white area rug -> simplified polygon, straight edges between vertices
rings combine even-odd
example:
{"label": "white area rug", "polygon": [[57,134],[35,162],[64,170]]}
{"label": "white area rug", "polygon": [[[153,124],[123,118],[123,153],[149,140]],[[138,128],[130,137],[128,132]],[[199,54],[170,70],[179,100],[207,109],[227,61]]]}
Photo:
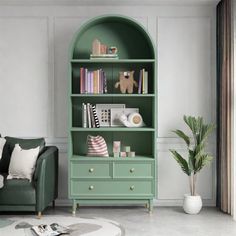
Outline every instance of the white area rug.
{"label": "white area rug", "polygon": [[69,227],[72,231],[69,236],[125,236],[124,230],[120,224],[116,222],[107,219],[101,218],[84,218],[68,216],[43,216],[40,220],[32,217],[27,218],[13,217],[6,217],[0,216],[0,236],[32,236],[34,235],[30,229],[33,225],[48,224],[57,223],[61,225]]}

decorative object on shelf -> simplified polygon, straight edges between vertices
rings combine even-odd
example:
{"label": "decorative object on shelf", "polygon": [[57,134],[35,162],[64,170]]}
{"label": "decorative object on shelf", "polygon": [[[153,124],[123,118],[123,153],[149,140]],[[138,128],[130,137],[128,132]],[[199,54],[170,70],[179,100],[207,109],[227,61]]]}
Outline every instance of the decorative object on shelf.
{"label": "decorative object on shelf", "polygon": [[109,47],[108,52],[110,54],[117,54],[118,50],[117,48],[118,47],[113,46]]}
{"label": "decorative object on shelf", "polygon": [[118,59],[118,55],[117,54],[118,50],[117,47],[113,46],[108,47],[106,44],[102,44],[100,40],[96,39],[95,39],[92,44],[92,54],[90,55],[90,59],[97,59],[102,58],[102,59],[106,58],[111,59]]}
{"label": "decorative object on shelf", "polygon": [[120,157],[127,157],[127,156],[126,152],[122,151],[121,153],[120,151]]}
{"label": "decorative object on shelf", "polygon": [[121,142],[119,141],[113,141],[113,153],[119,153],[121,149],[120,146],[121,148]]}
{"label": "decorative object on shelf", "polygon": [[134,93],[133,92],[133,86],[138,87],[138,85],[136,81],[134,79],[134,71],[126,71],[122,72],[119,72],[119,82],[116,82],[115,87],[116,88],[118,88],[120,85],[120,90],[123,94],[127,92],[130,94]]}
{"label": "decorative object on shelf", "polygon": [[197,214],[200,212],[202,205],[202,201],[200,196],[196,192],[196,178],[199,171],[206,165],[210,163],[213,158],[212,156],[205,152],[205,149],[207,138],[212,131],[214,130],[215,126],[214,124],[205,124],[202,117],[183,116],[184,121],[190,129],[192,133],[192,137],[187,136],[183,131],[179,130],[172,131],[179,136],[185,142],[187,146],[188,156],[188,161],[180,155],[177,151],[172,149],[170,150],[173,155],[173,157],[177,162],[180,166],[184,173],[189,176],[190,186],[190,194],[185,194],[184,199],[183,207],[185,212],[189,214]]}
{"label": "decorative object on shelf", "polygon": [[136,127],[141,127],[145,125],[143,121],[142,117],[139,113],[135,112],[132,113],[128,115],[128,116],[123,113],[124,114],[121,114],[119,118],[121,123],[125,125],[127,127],[131,127],[129,128]]}
{"label": "decorative object on shelf", "polygon": [[130,157],[135,157],[135,152],[133,151],[131,151],[127,153],[127,156]]}
{"label": "decorative object on shelf", "polygon": [[88,135],[87,138],[87,143],[88,149],[87,156],[92,156],[107,157],[109,156],[108,152],[107,145],[104,138],[102,136],[98,135],[96,136]]}
{"label": "decorative object on shelf", "polygon": [[128,116],[132,113],[137,113],[139,112],[139,108],[111,108],[111,125],[112,127],[119,126],[124,126],[124,125],[120,120],[120,116],[124,114],[127,116]]}
{"label": "decorative object on shelf", "polygon": [[124,148],[123,148],[125,152],[130,152],[131,149],[130,146],[124,146]]}
{"label": "decorative object on shelf", "polygon": [[118,153],[114,152],[113,155],[113,157],[117,158],[120,157],[120,152],[116,152]]}
{"label": "decorative object on shelf", "polygon": [[125,104],[96,104],[96,110],[99,121],[101,127],[109,127],[111,124],[111,108],[125,108]]}

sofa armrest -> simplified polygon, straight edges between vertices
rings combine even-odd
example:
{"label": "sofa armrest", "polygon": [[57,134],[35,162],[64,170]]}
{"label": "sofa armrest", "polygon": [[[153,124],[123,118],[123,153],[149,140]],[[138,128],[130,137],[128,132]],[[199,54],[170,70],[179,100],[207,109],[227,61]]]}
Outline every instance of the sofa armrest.
{"label": "sofa armrest", "polygon": [[54,146],[47,146],[46,148],[45,146],[45,151],[40,155],[37,161],[36,166],[34,177],[34,179],[36,187],[36,209],[37,211],[41,211],[51,202],[55,199],[57,198],[58,192],[58,148]]}

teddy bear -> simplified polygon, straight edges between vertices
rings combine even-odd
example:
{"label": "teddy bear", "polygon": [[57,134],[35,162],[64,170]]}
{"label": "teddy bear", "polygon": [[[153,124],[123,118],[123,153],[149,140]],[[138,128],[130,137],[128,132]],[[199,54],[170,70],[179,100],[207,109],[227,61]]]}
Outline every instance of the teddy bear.
{"label": "teddy bear", "polygon": [[129,94],[133,93],[133,86],[138,87],[138,85],[136,81],[134,79],[134,71],[128,71],[124,72],[119,72],[119,82],[116,82],[115,87],[116,88],[118,88],[120,85],[120,90],[122,94],[126,93],[126,90]]}

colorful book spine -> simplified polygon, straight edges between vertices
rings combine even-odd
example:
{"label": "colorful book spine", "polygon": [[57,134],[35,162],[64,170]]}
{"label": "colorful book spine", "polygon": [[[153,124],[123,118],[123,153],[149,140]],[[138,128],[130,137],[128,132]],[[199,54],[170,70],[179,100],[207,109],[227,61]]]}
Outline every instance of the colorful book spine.
{"label": "colorful book spine", "polygon": [[87,128],[87,111],[86,104],[84,103],[82,103],[82,126],[83,128]]}
{"label": "colorful book spine", "polygon": [[107,80],[105,72],[103,70],[103,87],[104,93],[107,93],[108,92],[107,87]]}
{"label": "colorful book spine", "polygon": [[89,69],[85,68],[84,75],[85,84],[85,88],[84,93],[88,93],[88,70]]}
{"label": "colorful book spine", "polygon": [[144,94],[144,88],[145,80],[144,82],[145,78],[145,69],[142,69],[142,94]]}
{"label": "colorful book spine", "polygon": [[100,127],[100,125],[96,110],[96,106],[94,105],[92,105],[92,109],[94,121],[95,123],[95,127],[98,128]]}
{"label": "colorful book spine", "polygon": [[84,92],[84,68],[80,68],[80,93],[83,94]]}
{"label": "colorful book spine", "polygon": [[97,127],[95,125],[95,122],[92,108],[92,104],[90,104],[89,107],[90,116],[91,120],[91,127],[93,128]]}
{"label": "colorful book spine", "polygon": [[90,103],[87,103],[87,110],[86,108],[87,112],[87,125],[88,123],[87,127],[90,128],[92,127],[91,122],[90,108]]}
{"label": "colorful book spine", "polygon": [[144,85],[144,93],[147,94],[148,92],[148,71],[145,71],[145,73],[144,80],[145,78]]}
{"label": "colorful book spine", "polygon": [[142,90],[142,70],[140,70],[139,77],[138,91],[138,94],[141,94]]}

